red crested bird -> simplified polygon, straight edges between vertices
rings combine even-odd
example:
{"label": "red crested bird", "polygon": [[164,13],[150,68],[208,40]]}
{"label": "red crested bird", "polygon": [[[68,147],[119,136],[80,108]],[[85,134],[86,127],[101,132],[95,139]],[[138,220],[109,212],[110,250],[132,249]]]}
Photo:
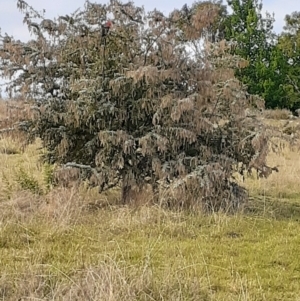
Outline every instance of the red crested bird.
{"label": "red crested bird", "polygon": [[113,24],[112,21],[108,20],[103,26],[102,24],[102,37],[106,37]]}

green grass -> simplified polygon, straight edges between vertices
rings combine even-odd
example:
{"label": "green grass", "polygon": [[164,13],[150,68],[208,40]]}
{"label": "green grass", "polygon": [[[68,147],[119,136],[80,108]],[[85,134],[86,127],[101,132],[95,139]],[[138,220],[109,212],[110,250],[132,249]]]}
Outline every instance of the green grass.
{"label": "green grass", "polygon": [[[272,163],[280,159],[283,173],[274,174],[267,180],[248,179],[246,183],[252,196],[244,212],[230,215],[219,213],[206,215],[199,212],[173,211],[154,206],[142,205],[138,207],[109,205],[111,199],[116,197],[119,192],[115,191],[100,195],[95,191],[84,188],[55,188],[48,191],[44,179],[48,169],[37,162],[39,144],[31,145],[22,152],[16,145],[6,141],[5,147],[17,149],[15,153],[1,152],[0,184],[0,300],[112,300],[116,301],[185,300],[211,301],[216,300],[300,300],[300,260],[298,255],[300,242],[300,195],[297,177],[300,167],[297,153],[286,152],[282,157],[270,157]],[[36,194],[32,186],[37,186],[44,192]]]}
{"label": "green grass", "polygon": [[[41,215],[28,216],[22,221],[5,221],[0,224],[0,265],[2,281],[8,289],[1,297],[5,300],[16,300],[31,292],[32,297],[47,300],[73,300],[73,294],[64,297],[60,295],[64,286],[76,288],[75,291],[88,290],[90,299],[77,300],[121,300],[125,298],[131,300],[296,300],[300,293],[300,261],[297,255],[300,243],[299,224],[296,219],[286,218],[277,219],[252,213],[242,215],[226,216],[222,214],[205,215],[180,212],[165,211],[156,207],[142,207],[137,210],[121,207],[98,210],[94,212],[82,211],[80,215],[64,224],[52,218],[47,220]],[[93,271],[95,279],[91,290],[92,283],[86,282],[88,271]],[[24,281],[28,282],[27,289],[31,288],[30,292],[23,292],[19,288]],[[102,286],[104,281],[113,291],[106,292],[96,287]],[[41,276],[41,269],[43,276],[47,275],[48,281],[35,279]]]}

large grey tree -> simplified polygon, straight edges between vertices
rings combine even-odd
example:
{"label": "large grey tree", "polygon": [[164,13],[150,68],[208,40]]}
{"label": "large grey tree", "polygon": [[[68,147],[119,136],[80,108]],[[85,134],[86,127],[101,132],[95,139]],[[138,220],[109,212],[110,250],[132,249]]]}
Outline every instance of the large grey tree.
{"label": "large grey tree", "polygon": [[[80,168],[83,174],[102,191],[121,184],[123,203],[130,201],[133,190],[141,190],[151,184],[155,197],[160,198],[159,191],[162,185],[168,185],[169,196],[186,203],[190,200],[211,210],[227,206],[236,207],[245,197],[244,190],[234,181],[233,174],[254,168],[266,176],[271,170],[265,163],[268,146],[263,125],[256,119],[252,108],[263,106],[262,100],[247,93],[246,88],[235,78],[233,69],[244,64],[238,57],[229,55],[226,43],[212,44],[203,40],[215,17],[220,16],[218,5],[203,5],[197,3],[191,7],[184,6],[167,16],[156,10],[147,13],[130,2],[124,4],[114,0],[105,5],[86,2],[85,7],[71,15],[62,16],[54,20],[48,20],[22,0],[18,0],[18,6],[25,16],[24,20],[32,34],[33,39],[27,42],[16,41],[13,37],[3,36],[0,50],[0,74],[12,80],[7,90],[20,93],[34,104],[32,117],[27,123],[28,130],[33,137],[40,137],[48,151],[47,158],[50,162]],[[103,26],[109,19],[110,29],[103,35]]]}

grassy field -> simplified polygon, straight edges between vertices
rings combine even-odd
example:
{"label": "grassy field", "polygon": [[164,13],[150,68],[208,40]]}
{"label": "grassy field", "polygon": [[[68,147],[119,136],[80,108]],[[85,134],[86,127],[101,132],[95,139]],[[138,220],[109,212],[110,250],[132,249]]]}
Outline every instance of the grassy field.
{"label": "grassy field", "polygon": [[2,137],[0,146],[0,300],[106,300],[110,301],[161,300],[197,300],[201,301],[222,300],[300,300],[300,259],[298,255],[300,243],[300,164],[298,147],[284,149],[280,155],[270,154],[269,160],[272,165],[278,165],[280,172],[273,174],[267,179],[248,178],[245,183],[250,192],[250,200],[244,212],[231,215],[220,213],[206,215],[196,212],[166,210],[157,206],[142,205],[138,208],[111,205],[118,196],[117,190],[101,195],[85,188],[52,188],[48,186],[49,167],[37,162],[41,151],[39,141],[26,147],[16,138]]}

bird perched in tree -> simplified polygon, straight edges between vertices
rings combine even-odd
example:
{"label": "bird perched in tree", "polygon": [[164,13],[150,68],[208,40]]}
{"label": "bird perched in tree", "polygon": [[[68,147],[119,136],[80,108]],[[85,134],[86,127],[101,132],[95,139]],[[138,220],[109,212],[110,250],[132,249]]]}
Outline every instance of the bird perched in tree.
{"label": "bird perched in tree", "polygon": [[101,35],[102,37],[106,37],[113,24],[113,22],[109,20],[103,25],[102,26],[102,31]]}

